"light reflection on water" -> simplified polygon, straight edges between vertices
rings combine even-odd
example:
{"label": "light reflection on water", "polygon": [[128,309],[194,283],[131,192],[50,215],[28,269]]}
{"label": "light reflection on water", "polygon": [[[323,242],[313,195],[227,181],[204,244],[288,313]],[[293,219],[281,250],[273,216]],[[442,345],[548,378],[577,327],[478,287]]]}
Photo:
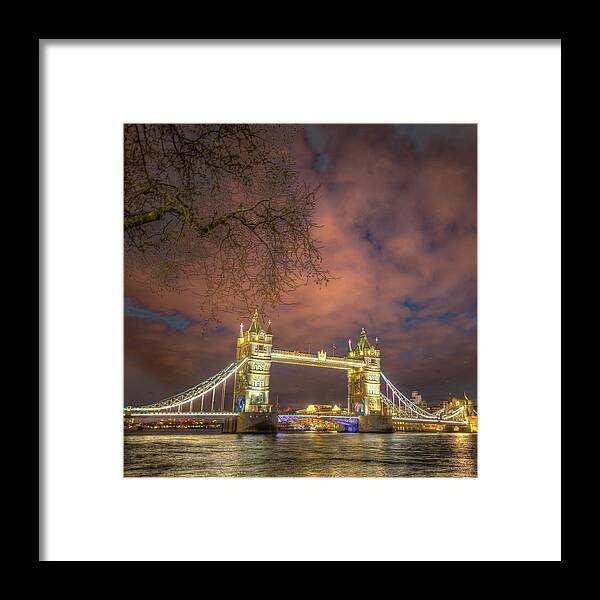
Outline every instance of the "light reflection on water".
{"label": "light reflection on water", "polygon": [[477,477],[477,435],[460,433],[328,434],[313,432],[299,434],[282,432],[274,435],[232,435],[197,433],[162,432],[125,436],[125,476],[130,477],[407,477]]}

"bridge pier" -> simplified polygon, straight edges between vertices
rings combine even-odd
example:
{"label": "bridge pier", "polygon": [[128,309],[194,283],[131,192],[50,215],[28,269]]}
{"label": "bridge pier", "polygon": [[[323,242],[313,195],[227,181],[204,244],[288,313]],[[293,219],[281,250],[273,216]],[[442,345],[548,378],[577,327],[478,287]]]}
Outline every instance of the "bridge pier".
{"label": "bridge pier", "polygon": [[393,432],[393,421],[391,416],[372,414],[368,415],[358,417],[358,431],[366,433],[384,433]]}
{"label": "bridge pier", "polygon": [[236,428],[236,433],[276,433],[278,428],[277,413],[271,412],[240,412],[235,420],[237,421]]}
{"label": "bridge pier", "polygon": [[236,433],[237,431],[237,417],[227,417],[224,419],[223,426],[223,430],[222,428],[223,433]]}

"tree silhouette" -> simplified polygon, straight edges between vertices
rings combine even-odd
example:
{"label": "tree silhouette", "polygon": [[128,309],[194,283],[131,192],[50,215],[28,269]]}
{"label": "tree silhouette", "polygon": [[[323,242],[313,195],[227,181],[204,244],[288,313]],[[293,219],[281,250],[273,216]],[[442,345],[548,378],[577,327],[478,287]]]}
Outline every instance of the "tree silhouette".
{"label": "tree silhouette", "polygon": [[323,266],[319,243],[314,237],[315,224],[313,217],[318,190],[302,182],[288,150],[298,130],[287,126],[243,125],[148,125],[126,124],[124,130],[124,224],[127,264],[157,290],[187,290],[199,297],[199,309],[206,321],[217,319],[221,311],[245,313],[257,306],[262,309],[283,304],[290,293],[310,280],[325,285],[331,276]]}

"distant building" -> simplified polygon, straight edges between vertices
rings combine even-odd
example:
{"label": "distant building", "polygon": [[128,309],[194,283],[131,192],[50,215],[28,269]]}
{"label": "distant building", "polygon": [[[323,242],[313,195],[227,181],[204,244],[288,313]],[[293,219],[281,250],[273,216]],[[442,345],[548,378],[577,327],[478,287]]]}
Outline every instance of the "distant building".
{"label": "distant building", "polygon": [[463,397],[459,397],[452,393],[450,393],[446,402],[446,405],[450,407],[457,407],[462,405],[464,401]]}
{"label": "distant building", "polygon": [[417,391],[412,391],[411,398],[412,402],[418,406],[427,409],[429,408],[427,403],[423,400],[422,395]]}

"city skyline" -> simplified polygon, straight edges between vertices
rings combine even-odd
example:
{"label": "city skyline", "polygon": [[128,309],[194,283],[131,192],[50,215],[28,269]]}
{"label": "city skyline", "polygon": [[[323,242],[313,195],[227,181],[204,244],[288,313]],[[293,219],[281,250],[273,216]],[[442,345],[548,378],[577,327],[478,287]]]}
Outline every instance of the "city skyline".
{"label": "city skyline", "polygon": [[[294,138],[291,150],[302,179],[319,187],[315,216],[325,266],[334,278],[325,286],[308,285],[300,288],[287,299],[290,303],[260,317],[272,321],[273,345],[278,348],[316,352],[322,349],[340,356],[346,353],[349,338],[354,345],[363,326],[372,342],[377,337],[381,352],[381,369],[408,394],[417,389],[426,402],[434,403],[464,392],[477,401],[477,197],[477,134],[475,125],[305,125]],[[219,315],[221,322],[206,325],[192,289],[181,293],[158,293],[146,285],[133,266],[125,267],[125,403],[134,405],[152,402],[192,386],[233,360],[240,318],[230,314]],[[347,380],[341,373],[279,364],[272,370],[272,397],[283,407],[300,407],[310,403],[345,403]],[[248,327],[251,314],[242,319]]]}

